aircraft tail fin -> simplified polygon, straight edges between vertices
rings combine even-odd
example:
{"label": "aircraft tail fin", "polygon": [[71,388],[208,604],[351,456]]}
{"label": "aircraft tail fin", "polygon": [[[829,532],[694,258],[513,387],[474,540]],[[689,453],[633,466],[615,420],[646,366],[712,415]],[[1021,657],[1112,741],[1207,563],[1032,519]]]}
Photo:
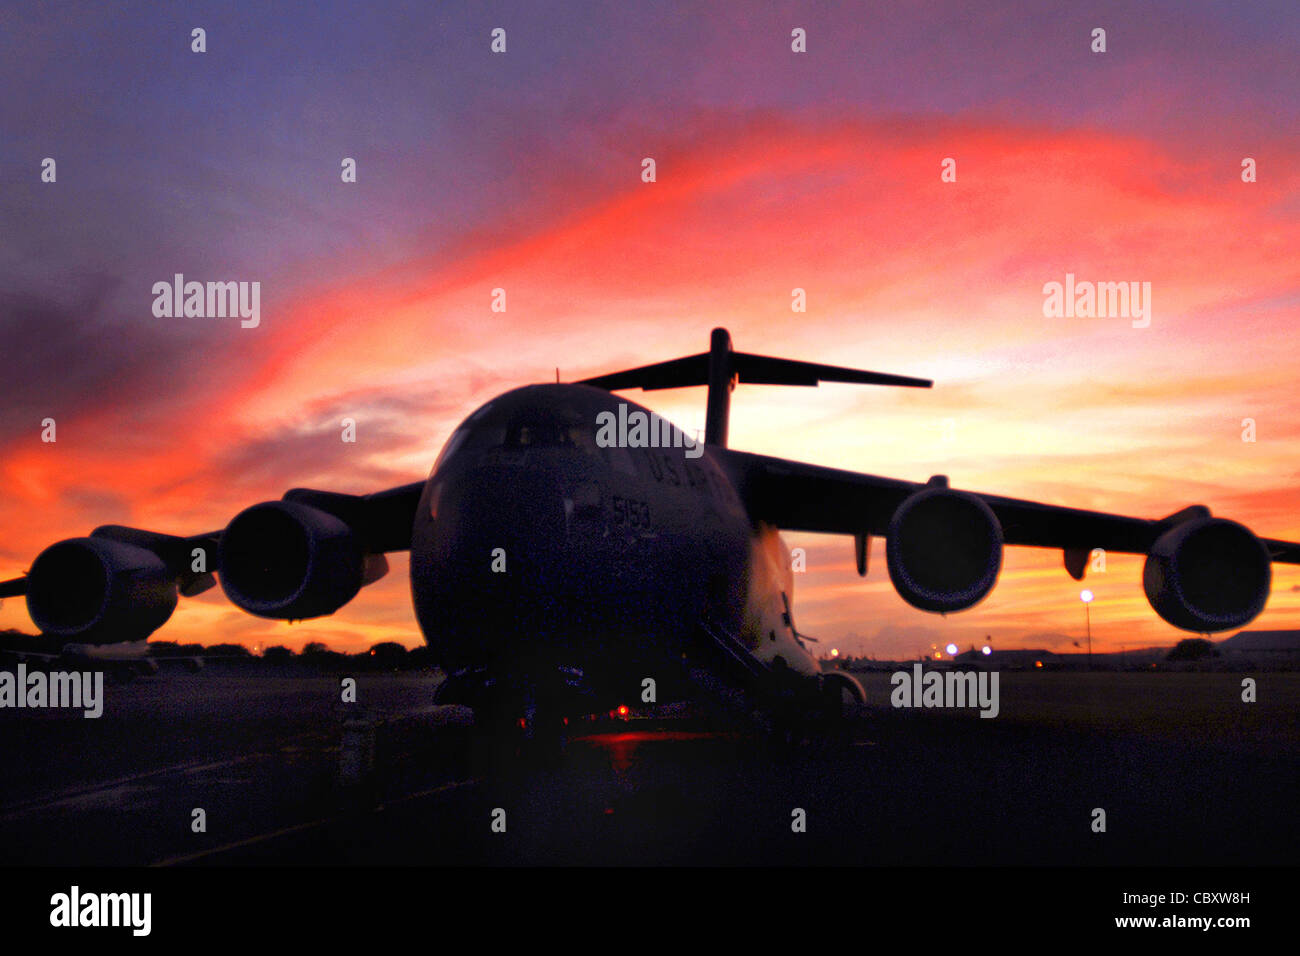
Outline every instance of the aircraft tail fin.
{"label": "aircraft tail fin", "polygon": [[934,384],[929,380],[733,351],[729,332],[723,327],[712,331],[710,351],[582,380],[578,382],[613,391],[632,388],[650,390],[708,385],[705,443],[721,447],[726,447],[729,424],[730,393],[736,383],[802,386],[816,386],[822,381],[928,388]]}

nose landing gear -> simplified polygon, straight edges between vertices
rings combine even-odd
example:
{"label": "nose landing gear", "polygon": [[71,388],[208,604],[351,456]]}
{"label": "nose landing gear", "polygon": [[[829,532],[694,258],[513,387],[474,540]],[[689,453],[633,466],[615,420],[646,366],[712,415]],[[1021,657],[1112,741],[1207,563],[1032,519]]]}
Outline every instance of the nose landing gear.
{"label": "nose landing gear", "polygon": [[491,681],[469,704],[474,712],[475,750],[495,764],[549,764],[561,758],[567,745],[568,728],[557,699],[540,691],[536,683],[517,681]]}

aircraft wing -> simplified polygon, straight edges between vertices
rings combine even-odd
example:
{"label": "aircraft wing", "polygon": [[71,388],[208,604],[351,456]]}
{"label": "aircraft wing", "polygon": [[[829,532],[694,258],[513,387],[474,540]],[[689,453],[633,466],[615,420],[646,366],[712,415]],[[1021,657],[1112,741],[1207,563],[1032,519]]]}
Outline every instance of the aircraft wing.
{"label": "aircraft wing", "polygon": [[297,488],[286,493],[280,501],[261,503],[243,511],[224,529],[185,537],[116,525],[101,526],[86,537],[56,542],[40,554],[25,577],[0,583],[0,598],[26,595],[30,613],[42,632],[95,645],[144,639],[170,617],[179,596],[193,597],[216,585],[215,571],[221,570],[225,593],[244,611],[276,619],[303,619],[332,613],[388,570],[384,553],[409,549],[415,512],[425,484],[421,481],[364,496]]}
{"label": "aircraft wing", "polygon": [[284,495],[284,500],[300,503],[324,512],[339,519],[356,533],[366,552],[376,554],[409,550],[415,513],[426,483],[422,480],[387,490],[366,495],[343,494],[295,488]]}
{"label": "aircraft wing", "polygon": [[[725,449],[722,453],[751,516],[786,530],[795,531],[886,536],[891,518],[904,499],[928,485]],[[1183,519],[1209,514],[1198,505],[1161,519],[1147,519],[1065,507],[982,493],[974,493],[990,507],[1001,525],[1005,544],[1063,549],[1080,569],[1093,548],[1124,553],[1147,554],[1159,536]],[[1300,564],[1300,544],[1272,539],[1261,539],[1274,562]]]}

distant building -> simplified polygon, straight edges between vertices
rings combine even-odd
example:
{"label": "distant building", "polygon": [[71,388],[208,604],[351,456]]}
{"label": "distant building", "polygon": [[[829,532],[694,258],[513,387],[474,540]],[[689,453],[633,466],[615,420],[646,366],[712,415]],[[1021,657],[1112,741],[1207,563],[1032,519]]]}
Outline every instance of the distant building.
{"label": "distant building", "polygon": [[1061,663],[1060,658],[1053,652],[1041,649],[1027,649],[1023,650],[993,650],[987,655],[978,650],[970,650],[957,655],[952,660],[953,666],[985,670],[1014,671],[1018,670],[1057,669]]}

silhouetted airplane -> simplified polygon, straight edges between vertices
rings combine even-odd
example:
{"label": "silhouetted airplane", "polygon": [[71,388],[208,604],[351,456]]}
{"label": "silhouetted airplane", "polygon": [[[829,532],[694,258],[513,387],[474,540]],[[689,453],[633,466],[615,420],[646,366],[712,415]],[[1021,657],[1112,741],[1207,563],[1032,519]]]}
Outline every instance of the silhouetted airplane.
{"label": "silhouetted airplane", "polygon": [[[530,385],[504,393],[472,413],[452,434],[427,480],[362,497],[300,488],[239,513],[224,530],[185,538],[111,525],[53,545],[39,555],[25,578],[0,585],[0,597],[25,594],[31,617],[43,632],[90,644],[144,639],[168,620],[178,600],[214,586],[213,565],[228,599],[249,613],[281,620],[331,615],[388,570],[384,553],[410,549],[413,603],[424,638],[449,675],[438,699],[470,704],[488,725],[556,726],[564,715],[595,713],[642,699],[650,678],[658,701],[710,692],[779,712],[791,700],[835,717],[846,695],[862,700],[862,688],[844,671],[823,672],[796,632],[790,613],[792,567],[778,529],[852,535],[859,575],[866,575],[869,537],[884,536],[889,576],[902,599],[923,610],[946,613],[970,608],[991,591],[1000,570],[1004,544],[1060,548],[1069,574],[1081,580],[1092,549],[1146,554],[1143,587],[1156,613],[1178,628],[1204,633],[1240,627],[1261,613],[1269,593],[1272,561],[1300,564],[1300,544],[1264,539],[1198,505],[1154,521],[951,489],[944,475],[917,484],[728,449],[729,396],[736,383],[814,386],[823,381],[929,387],[925,380],[735,352],[726,329],[714,329],[708,352],[567,384]],[[610,392],[708,385],[705,445],[693,446],[647,410]],[[639,412],[650,430],[626,429]]]}
{"label": "silhouetted airplane", "polygon": [[103,644],[83,643],[65,643],[59,653],[11,648],[0,648],[0,660],[14,659],[17,663],[35,659],[50,668],[66,668],[82,670],[90,668],[108,669],[118,681],[128,681],[137,676],[157,675],[163,662],[180,666],[193,674],[203,670],[206,658],[202,655],[172,655],[160,658],[151,655],[147,640],[137,640]]}

